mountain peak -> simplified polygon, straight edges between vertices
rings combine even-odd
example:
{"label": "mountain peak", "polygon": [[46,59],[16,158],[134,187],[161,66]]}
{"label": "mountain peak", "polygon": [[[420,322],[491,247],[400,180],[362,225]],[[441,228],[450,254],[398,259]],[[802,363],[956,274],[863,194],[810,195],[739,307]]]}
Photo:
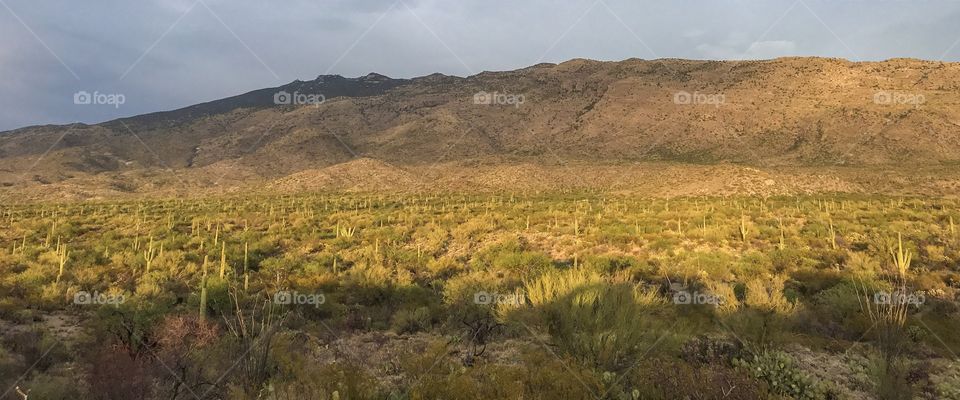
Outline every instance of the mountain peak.
{"label": "mountain peak", "polygon": [[387,76],[373,72],[372,72],[361,78],[359,79],[366,81],[384,81],[391,80],[391,78]]}
{"label": "mountain peak", "polygon": [[322,74],[324,75],[319,75],[315,80],[315,82],[322,83],[332,81],[344,80],[345,79],[342,75],[336,74]]}

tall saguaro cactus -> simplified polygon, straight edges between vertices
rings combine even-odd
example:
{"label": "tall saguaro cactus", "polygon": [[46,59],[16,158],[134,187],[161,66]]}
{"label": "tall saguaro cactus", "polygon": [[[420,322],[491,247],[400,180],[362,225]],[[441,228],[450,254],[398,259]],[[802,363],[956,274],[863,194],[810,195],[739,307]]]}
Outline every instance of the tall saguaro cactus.
{"label": "tall saguaro cactus", "polygon": [[741,219],[739,229],[740,236],[742,241],[746,243],[747,241],[748,235],[749,233],[746,221],[746,217],[745,214],[741,214]]}
{"label": "tall saguaro cactus", "polygon": [[58,274],[56,278],[56,283],[59,283],[61,279],[64,272],[65,266],[68,260],[69,253],[65,244],[61,245],[58,245],[57,251],[58,263],[59,265]]}
{"label": "tall saguaro cactus", "polygon": [[221,242],[221,252],[219,270],[219,278],[222,279],[225,277],[226,267],[227,264],[226,259],[225,246],[225,242]]}
{"label": "tall saguaro cactus", "polygon": [[778,218],[779,232],[779,242],[778,247],[781,251],[785,249],[785,237],[783,223],[781,218]]}
{"label": "tall saguaro cactus", "polygon": [[248,242],[244,242],[244,259],[243,263],[244,279],[244,292],[247,292],[249,288],[249,259],[248,246]]}
{"label": "tall saguaro cactus", "polygon": [[207,274],[208,256],[204,256],[204,259],[202,267],[202,273],[200,298],[199,311],[199,316],[201,320],[206,320],[207,304]]}
{"label": "tall saguaro cactus", "polygon": [[832,219],[833,218],[829,218],[828,223],[829,223],[829,227],[830,243],[832,249],[835,250],[837,249],[836,234],[836,233]]}
{"label": "tall saguaro cactus", "polygon": [[145,269],[145,273],[149,273],[152,265],[157,255],[153,237],[151,236],[149,240],[148,247],[144,254],[145,262],[146,264]]}

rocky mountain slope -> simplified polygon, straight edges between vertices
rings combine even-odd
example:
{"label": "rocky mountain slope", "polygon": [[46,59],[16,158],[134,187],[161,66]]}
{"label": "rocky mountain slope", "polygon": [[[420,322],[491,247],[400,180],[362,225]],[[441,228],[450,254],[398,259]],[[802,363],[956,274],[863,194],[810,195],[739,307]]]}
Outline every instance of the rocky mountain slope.
{"label": "rocky mountain slope", "polygon": [[651,162],[694,166],[734,164],[747,170],[859,169],[867,173],[901,170],[921,165],[945,179],[948,188],[956,178],[949,173],[960,163],[960,64],[903,59],[856,63],[838,59],[785,58],[765,61],[726,62],[674,60],[603,62],[576,59],[560,64],[542,64],[515,71],[483,73],[465,78],[437,74],[408,80],[373,74],[358,78],[325,76],[168,112],[150,114],[93,125],[41,126],[0,133],[0,186],[8,191],[61,190],[124,192],[150,192],[175,187],[179,190],[234,189],[253,185],[287,190],[309,181],[312,189],[355,187],[415,186],[440,181],[454,189],[462,179],[488,180],[491,187],[529,186],[537,182],[535,174],[555,182],[585,180],[614,187],[620,178],[603,180],[604,168],[616,175]]}

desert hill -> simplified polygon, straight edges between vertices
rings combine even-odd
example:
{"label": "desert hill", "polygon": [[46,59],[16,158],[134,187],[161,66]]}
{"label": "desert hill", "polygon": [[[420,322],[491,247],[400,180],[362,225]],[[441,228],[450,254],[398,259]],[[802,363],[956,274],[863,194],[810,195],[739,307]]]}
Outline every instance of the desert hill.
{"label": "desert hill", "polygon": [[[41,126],[0,133],[0,188],[15,193],[143,193],[163,191],[245,190],[250,187],[290,190],[409,188],[531,187],[548,189],[599,186],[625,190],[645,184],[644,177],[672,182],[667,170],[693,168],[707,178],[724,180],[723,171],[739,171],[752,186],[788,191],[818,190],[816,182],[824,182],[823,191],[869,191],[879,187],[871,182],[896,172],[921,168],[928,178],[900,182],[898,191],[918,190],[919,183],[948,193],[958,179],[954,172],[960,164],[960,63],[897,59],[880,62],[857,62],[819,58],[786,58],[763,61],[630,60],[605,62],[578,59],[558,64],[541,64],[515,71],[487,72],[464,78],[437,74],[411,79],[393,79],[376,73],[357,78],[325,76],[167,112],[150,114],[92,125]],[[275,104],[280,92],[318,101],[295,104]],[[801,185],[800,171],[825,175]],[[690,190],[703,188],[692,180]],[[775,180],[767,175],[790,175]],[[691,179],[689,174],[672,179]]]}

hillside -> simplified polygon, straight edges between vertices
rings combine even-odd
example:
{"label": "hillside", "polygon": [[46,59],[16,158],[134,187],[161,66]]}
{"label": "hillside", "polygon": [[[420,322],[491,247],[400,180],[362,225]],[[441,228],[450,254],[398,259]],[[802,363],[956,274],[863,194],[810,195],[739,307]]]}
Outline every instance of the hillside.
{"label": "hillside", "polygon": [[[404,188],[441,184],[450,189],[479,186],[495,188],[557,187],[556,182],[588,181],[581,186],[629,189],[661,168],[758,171],[754,180],[766,174],[796,174],[822,169],[830,181],[852,181],[809,189],[828,191],[873,191],[869,182],[892,172],[921,165],[933,180],[927,186],[951,188],[958,180],[953,171],[960,156],[960,64],[903,59],[859,63],[824,58],[786,58],[766,61],[727,62],[672,60],[601,62],[577,59],[560,64],[542,64],[515,71],[487,72],[464,78],[436,74],[407,80],[372,74],[358,78],[325,76],[177,110],[134,117],[93,125],[41,126],[0,133],[0,186],[13,193],[75,192],[80,196],[167,191],[239,190],[253,186],[285,189]],[[280,91],[325,98],[323,104],[275,105],[273,96]],[[477,93],[496,93],[491,104],[476,104]],[[906,181],[893,192],[914,191],[917,182]],[[784,178],[759,188],[783,186]],[[796,184],[787,191],[803,191],[805,186]],[[375,183],[366,167],[378,171]],[[641,172],[616,177],[631,168]]]}

